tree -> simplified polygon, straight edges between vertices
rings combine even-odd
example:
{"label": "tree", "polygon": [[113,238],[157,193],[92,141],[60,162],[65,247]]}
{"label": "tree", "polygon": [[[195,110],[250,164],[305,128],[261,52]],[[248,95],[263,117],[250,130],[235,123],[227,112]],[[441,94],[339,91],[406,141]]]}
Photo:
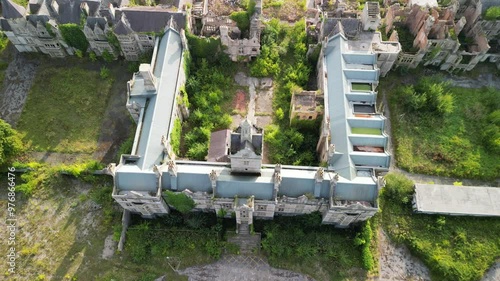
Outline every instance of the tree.
{"label": "tree", "polygon": [[0,166],[4,165],[11,159],[20,153],[23,149],[23,145],[19,133],[15,130],[7,123],[4,120],[0,119]]}

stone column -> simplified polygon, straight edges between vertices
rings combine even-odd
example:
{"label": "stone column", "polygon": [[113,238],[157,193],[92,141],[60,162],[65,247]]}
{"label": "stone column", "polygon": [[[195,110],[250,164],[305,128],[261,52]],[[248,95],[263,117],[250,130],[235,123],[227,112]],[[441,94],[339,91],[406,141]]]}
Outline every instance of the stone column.
{"label": "stone column", "polygon": [[216,186],[217,176],[218,178],[216,171],[214,170],[212,170],[210,174],[209,175],[209,176],[211,183],[213,195],[211,196],[215,197],[216,193]]}
{"label": "stone column", "polygon": [[174,161],[171,160],[167,162],[169,175],[170,175],[170,178],[172,190],[177,190],[177,169],[176,165]]}

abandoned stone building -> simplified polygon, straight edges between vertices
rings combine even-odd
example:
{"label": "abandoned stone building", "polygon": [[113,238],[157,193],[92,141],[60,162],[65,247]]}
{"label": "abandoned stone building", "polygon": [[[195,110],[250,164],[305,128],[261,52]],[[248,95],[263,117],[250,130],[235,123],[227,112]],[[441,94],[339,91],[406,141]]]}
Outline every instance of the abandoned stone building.
{"label": "abandoned stone building", "polygon": [[250,25],[249,30],[244,32],[238,28],[237,23],[230,18],[231,13],[241,11],[240,1],[212,0],[205,0],[200,2],[195,2],[192,11],[192,25],[194,33],[204,37],[215,36],[219,36],[225,52],[234,61],[247,61],[259,55],[260,53],[260,36],[262,28],[261,20],[262,0],[255,0],[254,14],[250,17]]}
{"label": "abandoned stone building", "polygon": [[293,90],[292,94],[290,112],[290,124],[293,124],[293,120],[315,120],[320,117],[321,117],[324,111],[323,104],[323,100],[324,98],[321,91],[302,91],[298,92]]}
{"label": "abandoned stone building", "polygon": [[[377,200],[378,192],[384,182],[376,176],[376,171],[386,169],[389,157],[384,153],[370,151],[376,149],[384,149],[385,136],[356,135],[350,136],[332,131],[333,139],[351,138],[354,146],[346,149],[357,149],[349,155],[359,160],[348,169],[354,174],[346,176],[346,168],[330,161],[327,168],[272,165],[262,165],[263,141],[263,131],[246,120],[233,132],[220,132],[221,145],[209,154],[210,160],[225,159],[224,162],[178,161],[170,146],[170,134],[175,118],[183,119],[181,105],[176,103],[180,88],[184,84],[183,53],[187,51],[182,33],[169,26],[162,39],[155,44],[154,55],[151,64],[143,64],[128,85],[127,107],[138,126],[131,154],[123,155],[119,164],[109,164],[108,171],[114,178],[113,198],[126,210],[146,217],[167,214],[170,208],[162,196],[163,191],[181,192],[192,198],[196,204],[195,210],[216,213],[230,218],[234,214],[239,225],[247,226],[252,223],[254,218],[272,218],[276,215],[294,215],[320,211],[323,216],[323,223],[346,227],[353,223],[366,220],[378,211]],[[365,63],[357,73],[353,72],[359,81],[370,82],[375,88],[378,77],[375,55],[352,55],[352,65]],[[373,109],[369,100],[376,95],[373,90],[348,93],[360,100],[364,111]],[[374,114],[373,119],[360,117],[356,120],[358,128],[380,125],[381,116]],[[334,112],[337,108],[329,108],[330,101],[342,98],[325,88],[325,112]],[[352,116],[332,116],[332,123],[351,122]],[[331,46],[324,50],[324,54],[349,51],[344,49],[330,50]],[[342,150],[339,142],[338,151],[329,151],[338,156]],[[329,60],[329,68],[337,61]]]}
{"label": "abandoned stone building", "polygon": [[[63,22],[65,23],[73,21],[71,5],[58,5],[56,1],[41,1],[33,0],[29,1],[28,10],[15,3],[10,0],[2,0],[2,17],[0,20],[2,30],[19,52],[39,52],[50,55],[52,57],[64,57],[73,54],[73,48],[69,47],[63,39],[60,32],[57,27],[57,22]],[[68,12],[63,16],[55,12],[60,9]]]}
{"label": "abandoned stone building", "polygon": [[[100,56],[106,52],[115,57],[122,55],[128,60],[138,60],[141,54],[153,49],[155,36],[161,33],[172,17],[178,28],[185,28],[190,22],[186,20],[187,14],[175,8],[155,7],[134,7],[128,8],[128,1],[119,1],[99,0],[95,1],[83,0],[30,0],[27,9],[16,4],[9,0],[2,0],[2,17],[0,21],[0,27],[19,52],[40,52],[55,57],[63,57],[74,54],[75,49],[67,44],[61,35],[58,25],[70,23],[80,25],[84,16],[84,24],[82,30],[89,44],[89,50]],[[115,35],[119,42],[112,42]]]}
{"label": "abandoned stone building", "polygon": [[[385,17],[385,33],[390,35],[390,40],[399,41],[403,47],[396,65],[414,68],[421,64],[435,66],[448,71],[459,70],[470,71],[480,62],[485,61],[493,54],[489,52],[491,48],[488,41],[494,39],[498,31],[496,24],[489,21],[481,20],[481,16],[484,12],[481,0],[453,0],[446,6],[438,6],[437,1],[427,0],[407,1],[406,6],[389,0],[385,1],[387,10]],[[497,60],[492,57],[492,61]]]}
{"label": "abandoned stone building", "polygon": [[[351,45],[357,45],[361,50],[370,52],[376,55],[377,61],[377,66],[380,70],[381,76],[385,76],[398,60],[398,56],[401,50],[401,46],[397,41],[389,40],[384,40],[381,32],[377,31],[381,23],[380,8],[378,2],[366,2],[364,9],[359,13],[357,10],[357,2],[339,1],[333,3],[329,1],[318,1],[315,9],[310,9],[306,15],[306,30],[311,42],[320,43],[326,38],[341,31],[344,35],[351,42]],[[312,44],[308,47],[310,51],[317,47],[319,44]]]}

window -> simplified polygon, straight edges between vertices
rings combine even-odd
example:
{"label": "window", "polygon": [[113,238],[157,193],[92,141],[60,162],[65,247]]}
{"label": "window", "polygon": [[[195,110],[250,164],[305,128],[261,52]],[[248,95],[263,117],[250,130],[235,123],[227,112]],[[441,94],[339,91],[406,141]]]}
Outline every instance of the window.
{"label": "window", "polygon": [[284,212],[284,208],[283,207],[279,207],[281,208],[278,208],[278,212]]}
{"label": "window", "polygon": [[225,209],[232,209],[232,204],[230,203],[223,203],[222,205],[221,203],[221,207]]}
{"label": "window", "polygon": [[249,161],[244,161],[244,165],[247,166],[249,165]]}
{"label": "window", "polygon": [[266,205],[258,205],[258,210],[261,211],[266,211],[267,207]]}

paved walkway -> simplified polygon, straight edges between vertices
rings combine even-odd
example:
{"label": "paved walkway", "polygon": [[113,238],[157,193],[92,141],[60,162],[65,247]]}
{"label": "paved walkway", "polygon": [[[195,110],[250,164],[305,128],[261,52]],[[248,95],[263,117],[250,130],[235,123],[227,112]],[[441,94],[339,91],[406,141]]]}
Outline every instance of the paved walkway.
{"label": "paved walkway", "polygon": [[32,61],[29,61],[22,55],[16,52],[14,59],[9,65],[5,72],[5,76],[3,85],[3,89],[0,89],[0,118],[4,119],[5,121],[15,127],[24,107],[29,90],[34,80],[38,64]]}

